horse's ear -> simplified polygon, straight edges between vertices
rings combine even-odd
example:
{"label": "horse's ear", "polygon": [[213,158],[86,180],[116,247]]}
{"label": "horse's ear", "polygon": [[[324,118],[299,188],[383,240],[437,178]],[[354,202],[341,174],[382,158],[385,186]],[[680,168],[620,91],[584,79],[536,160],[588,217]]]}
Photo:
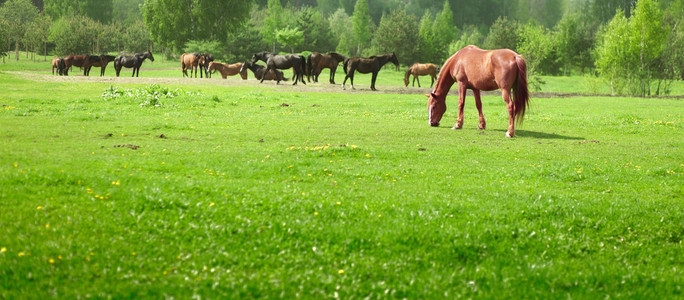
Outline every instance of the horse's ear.
{"label": "horse's ear", "polygon": [[431,96],[431,94],[423,94],[429,99]]}

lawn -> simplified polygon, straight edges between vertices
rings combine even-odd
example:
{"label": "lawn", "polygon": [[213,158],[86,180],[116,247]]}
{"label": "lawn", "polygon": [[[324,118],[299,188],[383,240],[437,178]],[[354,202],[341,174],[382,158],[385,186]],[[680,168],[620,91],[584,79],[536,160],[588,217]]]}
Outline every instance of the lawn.
{"label": "lawn", "polygon": [[[375,93],[296,93],[254,83],[243,86],[186,84],[153,86],[137,84],[32,81],[17,73],[0,72],[0,255],[0,298],[228,298],[541,298],[609,298],[670,299],[683,297],[684,267],[684,150],[684,103],[681,99],[612,97],[533,98],[523,125],[516,128],[516,138],[506,139],[507,113],[500,97],[491,94],[482,98],[488,129],[477,130],[477,115],[472,98],[467,99],[464,130],[450,130],[456,115],[456,98],[449,96],[442,127],[429,127],[424,96]],[[384,86],[399,82],[404,74],[388,72]],[[148,96],[148,91],[177,95],[169,98]],[[181,71],[159,68],[163,74]]]}

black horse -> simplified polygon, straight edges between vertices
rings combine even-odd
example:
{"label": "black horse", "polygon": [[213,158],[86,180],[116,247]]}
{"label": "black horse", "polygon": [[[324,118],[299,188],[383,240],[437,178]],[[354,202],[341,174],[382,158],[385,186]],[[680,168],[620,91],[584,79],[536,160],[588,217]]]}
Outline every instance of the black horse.
{"label": "black horse", "polygon": [[354,89],[353,83],[354,73],[356,71],[363,74],[372,73],[372,77],[371,90],[376,91],[375,84],[379,70],[388,62],[394,63],[398,71],[399,65],[398,60],[394,52],[393,53],[376,56],[372,56],[367,58],[355,57],[350,58],[344,61],[343,67],[346,75],[343,84],[343,88],[344,90],[347,79],[350,78],[352,89]]}
{"label": "black horse", "polygon": [[[306,84],[304,80],[306,60],[304,56],[295,54],[281,55],[275,55],[264,50],[263,52],[255,53],[251,59],[250,64],[253,65],[259,60],[263,61],[267,64],[266,73],[270,70],[293,68],[294,75],[293,78],[295,86],[300,79],[303,84]],[[277,84],[281,81],[277,78]],[[260,82],[263,82],[263,76]]]}
{"label": "black horse", "polygon": [[249,69],[253,72],[256,79],[261,81],[265,80],[269,80],[288,81],[284,76],[283,72],[277,69],[274,69],[270,72],[266,73],[266,67],[257,64],[253,64],[249,62],[244,62],[239,72],[242,73],[246,68]]}
{"label": "black horse", "polygon": [[145,59],[150,59],[153,63],[154,57],[150,51],[147,51],[143,53],[137,53],[131,56],[127,56],[121,55],[117,56],[114,60],[114,65],[116,72],[116,76],[119,77],[122,67],[133,68],[132,77],[138,77],[139,73],[140,67]]}
{"label": "black horse", "polygon": [[208,69],[209,63],[215,60],[214,56],[210,54],[206,53],[200,53],[200,54],[204,59],[200,61],[200,69],[204,70],[206,77],[207,78],[211,78],[211,75],[209,71],[208,73]]}

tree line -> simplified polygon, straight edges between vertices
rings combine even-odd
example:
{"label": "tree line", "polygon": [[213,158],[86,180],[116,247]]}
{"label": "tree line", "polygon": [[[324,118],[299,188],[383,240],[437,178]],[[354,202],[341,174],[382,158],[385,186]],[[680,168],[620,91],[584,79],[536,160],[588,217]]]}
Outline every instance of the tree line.
{"label": "tree line", "polygon": [[152,48],[164,49],[167,55],[175,56],[183,52],[210,52],[219,59],[231,62],[242,61],[259,51],[306,53],[336,51],[351,56],[367,56],[394,51],[403,65],[421,62],[440,64],[449,56],[470,43],[489,49],[508,48],[523,54],[528,61],[531,75],[563,75],[594,74],[603,77],[616,94],[626,93],[644,95],[667,93],[672,80],[684,79],[684,35],[681,28],[684,21],[684,0],[479,0],[226,0],[205,1],[183,0],[0,0],[0,52],[4,54],[21,49],[59,55],[79,53],[136,52]]}

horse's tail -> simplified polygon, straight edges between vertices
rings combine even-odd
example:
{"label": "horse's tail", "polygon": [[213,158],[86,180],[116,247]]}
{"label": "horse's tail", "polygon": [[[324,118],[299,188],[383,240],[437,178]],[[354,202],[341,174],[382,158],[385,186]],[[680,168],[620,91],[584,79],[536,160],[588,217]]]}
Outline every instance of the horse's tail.
{"label": "horse's tail", "polygon": [[312,54],[311,54],[307,56],[306,61],[306,75],[309,76],[312,74],[312,68],[313,70],[312,61]]}
{"label": "horse's tail", "polygon": [[527,68],[526,63],[523,57],[517,54],[516,59],[517,70],[518,69],[516,82],[514,90],[514,113],[518,122],[522,122],[524,118],[525,112],[529,104],[529,95],[527,79]]}
{"label": "horse's tail", "polygon": [[345,75],[346,75],[348,71],[348,66],[349,60],[348,58],[344,60],[343,64],[343,68]]}

